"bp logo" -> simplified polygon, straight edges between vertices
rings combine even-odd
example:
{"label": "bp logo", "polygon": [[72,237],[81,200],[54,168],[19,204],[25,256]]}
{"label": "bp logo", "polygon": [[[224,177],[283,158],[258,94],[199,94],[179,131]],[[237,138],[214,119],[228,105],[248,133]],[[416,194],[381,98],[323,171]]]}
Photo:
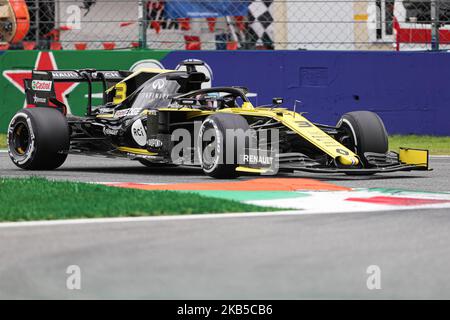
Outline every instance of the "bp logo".
{"label": "bp logo", "polygon": [[31,85],[33,90],[36,91],[51,91],[52,87],[52,83],[51,81],[37,80],[33,80]]}

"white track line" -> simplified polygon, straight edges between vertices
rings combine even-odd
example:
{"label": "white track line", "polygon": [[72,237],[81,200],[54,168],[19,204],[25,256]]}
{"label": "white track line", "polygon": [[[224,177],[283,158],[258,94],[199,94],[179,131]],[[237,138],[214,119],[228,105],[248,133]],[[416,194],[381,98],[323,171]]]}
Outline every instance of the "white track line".
{"label": "white track line", "polygon": [[350,213],[385,213],[389,211],[400,211],[417,210],[442,209],[446,208],[439,205],[429,205],[425,207],[397,207],[384,210],[376,209],[364,209],[345,212],[324,212],[321,210],[299,210],[283,211],[265,212],[227,213],[205,214],[178,215],[172,216],[154,216],[132,217],[95,218],[71,219],[33,221],[11,222],[0,222],[0,229],[5,228],[28,227],[62,226],[67,225],[85,225],[92,224],[125,223],[148,222],[171,221],[194,220],[219,219],[236,218],[282,217],[306,215],[324,215]]}
{"label": "white track line", "polygon": [[226,218],[264,217],[294,215],[304,214],[300,211],[297,210],[293,211],[283,211],[267,212],[227,213],[205,214],[178,215],[168,216],[154,216],[132,217],[95,218],[71,219],[52,220],[32,221],[10,222],[0,222],[0,228],[21,227],[49,226],[66,225],[90,224],[109,223],[120,223],[156,221],[168,221],[191,220]]}

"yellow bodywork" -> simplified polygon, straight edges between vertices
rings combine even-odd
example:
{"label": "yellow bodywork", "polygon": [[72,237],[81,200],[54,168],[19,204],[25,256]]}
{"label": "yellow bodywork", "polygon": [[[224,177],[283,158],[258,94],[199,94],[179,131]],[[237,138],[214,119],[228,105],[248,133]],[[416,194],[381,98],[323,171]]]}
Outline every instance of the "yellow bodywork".
{"label": "yellow bodywork", "polygon": [[131,74],[105,91],[108,93],[115,89],[116,90],[115,95],[113,98],[113,104],[118,104],[125,100],[129,93],[127,91],[127,81],[132,78],[136,77],[138,75],[143,73],[152,74],[155,76],[161,74],[174,71],[174,70],[163,69],[151,68],[141,68]]}
{"label": "yellow bodywork", "polygon": [[146,149],[137,148],[123,147],[118,147],[117,149],[120,151],[130,153],[142,155],[154,156],[158,154],[156,153],[147,151]]}
{"label": "yellow bodywork", "polygon": [[261,174],[269,171],[268,169],[258,168],[254,168],[243,166],[238,166],[236,169],[237,172],[257,173]]}
{"label": "yellow bodywork", "polygon": [[187,107],[177,109],[171,108],[163,108],[158,110],[165,111],[181,112],[179,111],[189,112],[188,119],[206,116],[215,113],[230,113],[239,114],[245,116],[254,116],[271,118],[281,123],[318,148],[336,160],[341,164],[347,166],[355,166],[359,164],[359,158],[355,153],[338,142],[320,129],[300,114],[283,108],[254,108],[250,102],[245,102],[241,108],[227,108],[216,111],[192,109]]}
{"label": "yellow bodywork", "polygon": [[114,89],[119,84],[125,83],[128,80],[142,73],[146,73],[158,75],[159,74],[175,71],[173,70],[164,69],[150,68],[141,68],[143,69],[139,69],[128,76],[113,86],[106,90],[107,93]]}
{"label": "yellow bodywork", "polygon": [[428,150],[415,149],[405,148],[400,148],[399,155],[399,161],[404,164],[411,165],[416,165],[416,166],[428,168],[428,159],[429,154]]}
{"label": "yellow bodywork", "polygon": [[[270,118],[282,124],[319,149],[334,159],[340,164],[344,166],[354,167],[360,165],[360,159],[354,152],[343,145],[309,121],[299,113],[282,108],[255,108],[250,102],[245,101],[240,108],[226,108],[218,110],[202,110],[184,106],[177,108],[159,108],[158,111],[169,112],[181,112],[186,113],[186,120],[192,120],[198,118],[203,118],[209,115],[217,113],[229,113],[238,114],[244,116],[250,116]],[[127,97],[127,80],[128,80],[142,73],[148,73],[156,75],[176,71],[173,70],[145,68],[138,70],[108,89],[107,93],[116,90],[113,102],[115,105],[121,102]],[[428,151],[415,149],[404,148],[400,148],[399,157],[399,161],[404,164],[428,168]],[[143,155],[158,155],[143,149],[119,147],[119,151]],[[261,169],[239,166],[236,171],[252,173],[262,173],[266,169]],[[97,118],[114,118],[114,114],[99,114]],[[146,114],[147,110],[145,110],[140,114]]]}

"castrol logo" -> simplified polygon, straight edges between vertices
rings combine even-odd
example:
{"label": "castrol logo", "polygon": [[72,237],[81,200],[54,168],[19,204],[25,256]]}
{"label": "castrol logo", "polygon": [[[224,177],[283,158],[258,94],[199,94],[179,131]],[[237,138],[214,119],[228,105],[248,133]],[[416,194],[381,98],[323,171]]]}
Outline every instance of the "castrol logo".
{"label": "castrol logo", "polygon": [[33,80],[32,83],[32,89],[35,91],[51,91],[52,87],[52,83],[51,81],[37,80]]}

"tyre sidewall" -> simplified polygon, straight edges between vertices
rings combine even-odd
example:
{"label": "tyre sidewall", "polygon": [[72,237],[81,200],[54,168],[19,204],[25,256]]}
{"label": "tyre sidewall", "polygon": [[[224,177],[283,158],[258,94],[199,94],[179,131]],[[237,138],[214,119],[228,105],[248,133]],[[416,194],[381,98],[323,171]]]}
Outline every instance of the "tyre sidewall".
{"label": "tyre sidewall", "polygon": [[[213,117],[207,117],[203,122],[201,126],[199,131],[197,144],[198,146],[198,155],[202,168],[206,174],[210,174],[217,170],[219,166],[223,164],[224,157],[225,143],[223,133],[224,130],[219,121],[218,121]],[[210,167],[205,167],[203,159],[203,155],[204,151],[202,145],[203,147],[203,140],[204,134],[209,130],[214,130],[216,154],[213,165]]]}
{"label": "tyre sidewall", "polygon": [[[37,170],[42,169],[54,169],[60,166],[66,160],[70,144],[69,141],[69,129],[66,118],[56,109],[40,107],[42,108],[24,109],[16,114],[11,121],[8,130],[8,152],[10,157],[14,164],[23,169]],[[21,121],[25,122],[30,133],[31,143],[24,156],[18,156],[11,147],[11,138],[15,125]]]}
{"label": "tyre sidewall", "polygon": [[[33,121],[26,109],[17,113],[12,119],[8,127],[7,137],[8,147],[8,153],[10,158],[16,166],[26,169],[30,163],[32,163],[37,153],[36,138],[34,131]],[[13,132],[16,126],[21,123],[26,125],[29,133],[30,139],[30,144],[27,149],[23,155],[21,155],[16,152],[11,147],[13,136]]]}
{"label": "tyre sidewall", "polygon": [[366,152],[370,152],[384,154],[388,151],[388,135],[384,125],[380,117],[375,113],[367,111],[355,111],[344,114],[338,123],[337,127],[341,127],[344,126],[349,129],[352,135],[354,146],[354,151],[363,161],[366,166],[368,165],[364,155]]}
{"label": "tyre sidewall", "polygon": [[[227,154],[227,141],[230,137],[227,136],[227,130],[243,130],[244,132],[249,129],[248,123],[242,115],[224,113],[212,115],[205,119],[202,124],[199,131],[197,143],[198,157],[204,172],[209,175],[218,178],[234,178],[238,176],[236,169],[238,165],[241,150],[238,150],[238,143],[236,134],[233,134],[233,159],[232,163],[227,163],[230,157]],[[209,167],[204,166],[203,155],[204,151],[203,146],[203,139],[205,132],[209,129],[214,130],[216,156],[213,165]]]}

